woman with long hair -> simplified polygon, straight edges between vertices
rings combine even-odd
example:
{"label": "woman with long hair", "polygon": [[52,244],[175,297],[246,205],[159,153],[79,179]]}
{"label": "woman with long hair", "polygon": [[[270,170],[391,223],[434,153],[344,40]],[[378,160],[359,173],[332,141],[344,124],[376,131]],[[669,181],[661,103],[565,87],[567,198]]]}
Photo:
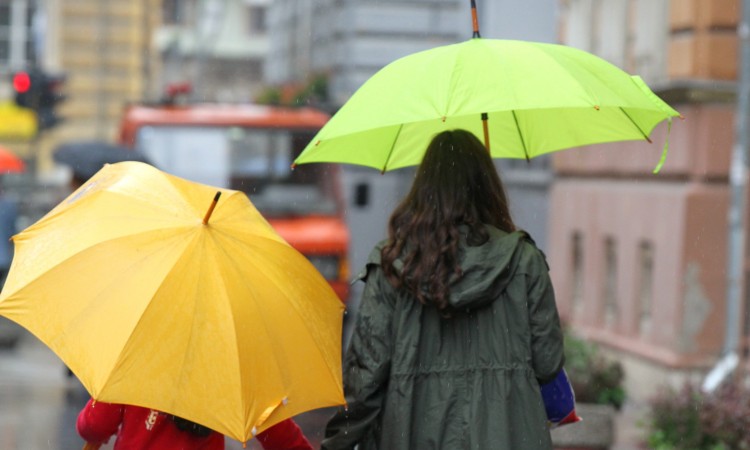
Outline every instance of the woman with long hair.
{"label": "woman with long hair", "polygon": [[322,450],[352,449],[358,444],[360,450],[479,449],[535,450],[552,448],[547,421],[539,385],[554,378],[564,365],[563,338],[545,257],[525,232],[517,230],[511,217],[505,191],[489,153],[479,140],[466,130],[453,130],[437,134],[429,145],[407,197],[396,207],[389,221],[388,238],[376,246],[359,278],[366,282],[354,331],[344,364],[344,381],[347,407],[339,409],[328,424]]}

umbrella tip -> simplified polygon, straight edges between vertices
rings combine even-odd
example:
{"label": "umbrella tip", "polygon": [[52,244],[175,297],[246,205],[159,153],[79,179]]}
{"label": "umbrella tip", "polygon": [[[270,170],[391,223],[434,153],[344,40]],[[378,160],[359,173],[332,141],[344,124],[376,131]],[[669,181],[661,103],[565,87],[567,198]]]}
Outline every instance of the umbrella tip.
{"label": "umbrella tip", "polygon": [[208,224],[208,221],[214,210],[221,194],[221,191],[217,191],[209,208],[206,214],[203,219],[203,224],[206,225]]}
{"label": "umbrella tip", "polygon": [[471,8],[472,24],[473,31],[472,38],[481,38],[479,30],[479,24],[477,11],[476,4],[475,0],[471,0],[470,4]]}

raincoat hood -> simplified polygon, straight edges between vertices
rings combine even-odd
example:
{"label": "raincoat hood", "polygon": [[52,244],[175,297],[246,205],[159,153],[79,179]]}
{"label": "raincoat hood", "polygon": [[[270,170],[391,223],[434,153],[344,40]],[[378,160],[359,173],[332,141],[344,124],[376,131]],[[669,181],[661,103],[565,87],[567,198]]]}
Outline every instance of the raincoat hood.
{"label": "raincoat hood", "polygon": [[[528,234],[522,230],[508,233],[488,225],[489,239],[484,243],[477,246],[469,246],[466,242],[469,227],[461,227],[461,241],[459,255],[459,264],[463,272],[463,276],[453,278],[450,287],[449,303],[454,310],[470,310],[484,306],[497,299],[504,290],[512,278],[518,266],[517,261],[523,253],[521,249],[524,242],[533,242]],[[382,241],[375,247],[368,260],[368,264],[381,264],[381,250],[387,241]],[[394,261],[393,265],[399,272],[403,272],[403,261],[399,258]],[[365,279],[367,274],[367,268],[359,274],[358,279]]]}

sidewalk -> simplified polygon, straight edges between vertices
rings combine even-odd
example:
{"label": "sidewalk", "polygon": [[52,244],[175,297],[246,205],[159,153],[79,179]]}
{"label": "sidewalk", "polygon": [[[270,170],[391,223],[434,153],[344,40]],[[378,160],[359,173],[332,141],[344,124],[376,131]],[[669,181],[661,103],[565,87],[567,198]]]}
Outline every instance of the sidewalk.
{"label": "sidewalk", "polygon": [[647,435],[646,423],[648,410],[647,405],[628,401],[618,413],[615,420],[615,442],[613,446],[610,450],[638,450],[647,449],[645,442]]}

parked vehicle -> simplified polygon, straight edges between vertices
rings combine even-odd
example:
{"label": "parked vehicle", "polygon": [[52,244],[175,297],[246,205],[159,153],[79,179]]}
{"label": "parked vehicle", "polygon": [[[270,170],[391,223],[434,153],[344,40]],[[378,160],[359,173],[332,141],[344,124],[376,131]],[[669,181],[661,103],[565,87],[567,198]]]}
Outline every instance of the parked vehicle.
{"label": "parked vehicle", "polygon": [[291,163],[329,118],[328,114],[312,108],[288,108],[254,105],[189,104],[184,105],[158,104],[154,105],[133,105],[126,108],[121,122],[119,138],[120,144],[140,151],[158,168],[169,173],[198,182],[243,191],[283,238],[308,258],[329,282],[344,303],[349,295],[349,269],[348,265],[349,233],[344,217],[340,167],[326,164],[301,166],[292,170]]}

